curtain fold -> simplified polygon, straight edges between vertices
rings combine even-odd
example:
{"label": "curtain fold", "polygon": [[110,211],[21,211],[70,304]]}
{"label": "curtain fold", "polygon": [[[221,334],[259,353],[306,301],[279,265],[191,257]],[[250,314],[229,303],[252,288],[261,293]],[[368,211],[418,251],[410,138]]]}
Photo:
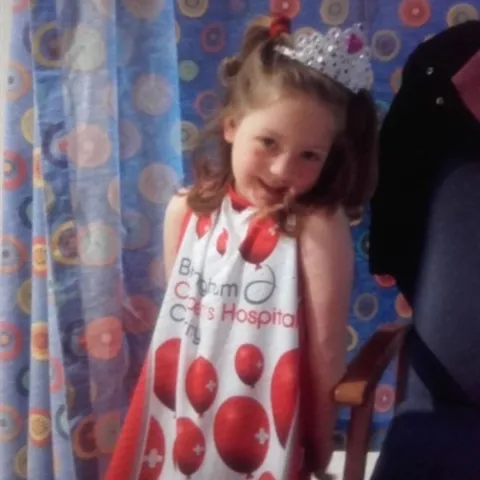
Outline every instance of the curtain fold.
{"label": "curtain fold", "polygon": [[178,124],[180,117],[174,7],[172,0],[67,2],[50,0],[14,1],[14,9],[5,140],[2,225],[0,364],[0,478],[7,480],[16,478],[45,479],[102,479],[144,357],[163,294],[162,225],[165,205],[184,177]]}

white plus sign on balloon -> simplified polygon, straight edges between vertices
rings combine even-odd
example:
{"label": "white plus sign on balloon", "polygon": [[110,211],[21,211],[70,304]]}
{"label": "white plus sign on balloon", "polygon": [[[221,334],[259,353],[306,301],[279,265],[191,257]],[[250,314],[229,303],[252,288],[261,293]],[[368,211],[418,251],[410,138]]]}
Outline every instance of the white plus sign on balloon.
{"label": "white plus sign on balloon", "polygon": [[261,428],[255,435],[255,437],[260,445],[264,445],[268,440],[269,439],[269,435],[264,428]]}
{"label": "white plus sign on balloon", "polygon": [[211,392],[212,392],[216,389],[217,383],[212,380],[211,380],[207,383],[206,388]]}
{"label": "white plus sign on balloon", "polygon": [[159,453],[156,449],[152,449],[144,458],[144,460],[148,465],[148,467],[152,469],[156,467],[156,465],[162,463],[163,461],[163,456],[159,455]]}
{"label": "white plus sign on balloon", "polygon": [[202,445],[197,444],[193,449],[193,453],[194,452],[196,456],[200,456],[204,451],[204,447],[200,446]]}

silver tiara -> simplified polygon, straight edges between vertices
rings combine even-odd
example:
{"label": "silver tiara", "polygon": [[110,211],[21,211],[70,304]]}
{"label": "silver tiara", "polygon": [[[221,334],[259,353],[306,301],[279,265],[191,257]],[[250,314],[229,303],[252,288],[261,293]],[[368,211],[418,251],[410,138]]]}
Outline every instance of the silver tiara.
{"label": "silver tiara", "polygon": [[338,28],[332,28],[324,35],[316,31],[298,34],[294,36],[294,47],[277,46],[275,50],[286,56],[321,72],[340,83],[356,94],[360,89],[369,89],[373,81],[373,73],[370,60],[371,54],[364,35],[364,30],[362,24],[356,24],[352,27],[342,30]]}

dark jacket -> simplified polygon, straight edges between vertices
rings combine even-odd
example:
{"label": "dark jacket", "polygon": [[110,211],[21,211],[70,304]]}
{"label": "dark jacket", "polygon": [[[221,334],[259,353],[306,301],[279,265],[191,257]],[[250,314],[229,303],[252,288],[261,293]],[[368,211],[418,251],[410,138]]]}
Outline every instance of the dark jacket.
{"label": "dark jacket", "polygon": [[432,187],[436,172],[453,155],[459,157],[479,153],[480,161],[480,124],[462,101],[452,82],[452,77],[480,48],[480,21],[471,21],[448,29],[419,45],[410,56],[404,68],[402,85],[384,121],[380,134],[380,162],[379,185],[371,204],[370,265],[373,274],[389,274],[396,278],[398,287],[412,303],[424,241],[425,226]]}

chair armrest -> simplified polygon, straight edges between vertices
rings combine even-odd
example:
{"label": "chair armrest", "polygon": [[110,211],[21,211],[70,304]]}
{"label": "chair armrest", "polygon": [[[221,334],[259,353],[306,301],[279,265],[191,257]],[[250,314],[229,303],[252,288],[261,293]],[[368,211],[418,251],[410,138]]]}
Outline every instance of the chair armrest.
{"label": "chair armrest", "polygon": [[389,324],[380,327],[365,344],[361,349],[358,354],[347,367],[346,373],[335,389],[334,392],[334,398],[337,403],[348,406],[356,406],[364,404],[368,399],[371,392],[375,389],[378,382],[393,358],[398,354],[403,343],[404,338],[410,325]]}

